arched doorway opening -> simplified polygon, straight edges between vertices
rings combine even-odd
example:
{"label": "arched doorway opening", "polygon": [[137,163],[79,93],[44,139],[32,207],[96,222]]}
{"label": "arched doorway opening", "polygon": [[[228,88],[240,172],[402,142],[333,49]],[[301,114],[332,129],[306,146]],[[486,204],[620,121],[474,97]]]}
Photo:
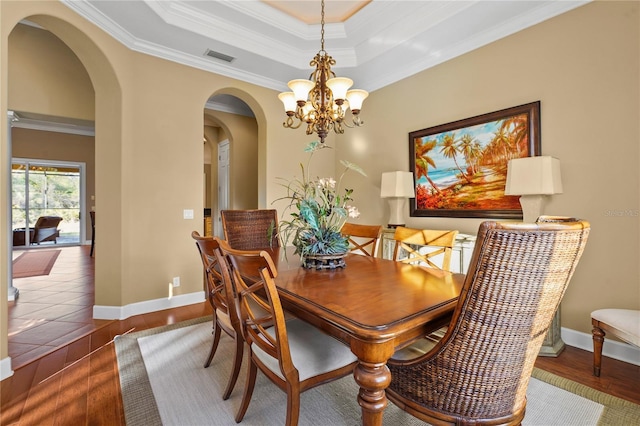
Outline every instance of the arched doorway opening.
{"label": "arched doorway opening", "polygon": [[[106,181],[110,181],[108,185],[119,184],[120,166],[119,162],[112,160],[120,156],[113,154],[120,152],[121,116],[119,112],[121,103],[121,90],[114,71],[106,57],[90,38],[72,24],[59,18],[47,15],[24,16],[23,21],[10,29],[11,33],[18,28],[22,29],[23,23],[29,23],[29,27],[56,39],[59,48],[67,50],[77,63],[76,69],[80,68],[86,76],[89,88],[83,87],[80,91],[90,90],[92,96],[90,100],[92,117],[74,114],[73,108],[67,109],[55,103],[49,104],[15,102],[16,90],[19,94],[21,86],[16,78],[16,66],[20,65],[14,54],[19,51],[9,41],[8,46],[9,67],[12,71],[7,84],[11,87],[14,98],[9,97],[8,108],[55,117],[64,124],[64,119],[101,122],[101,130],[91,139],[94,144],[94,151],[91,160],[96,166],[91,178],[93,190],[89,193],[95,197],[87,197],[85,212],[95,205],[104,207],[104,218],[108,217],[109,209],[113,212],[119,211],[120,205],[119,197],[110,195],[110,191],[105,190]],[[112,281],[105,277],[110,271],[119,269],[119,265],[115,265],[106,257],[100,260],[95,260],[95,299],[108,287],[110,294],[114,292]],[[119,247],[104,236],[100,242],[106,250],[119,251]],[[117,233],[117,225],[110,225],[106,219],[104,225],[105,235]],[[5,328],[1,336],[3,348],[8,346],[8,336]],[[61,97],[56,93],[49,93],[41,99],[55,99]],[[57,87],[49,82],[37,86],[41,91],[45,87]],[[8,310],[7,299],[2,297],[3,310]],[[7,151],[11,153],[11,139],[6,139]],[[11,268],[7,266],[8,281],[12,283]],[[11,167],[3,168],[3,173],[10,173]],[[32,49],[37,56],[43,49]],[[80,102],[80,108],[87,109],[86,103]],[[5,174],[2,179],[10,180],[9,175]],[[15,108],[12,101],[21,107]],[[73,93],[68,93],[69,97],[73,99]],[[11,262],[10,255],[6,262]],[[74,84],[80,85],[77,79]],[[94,307],[88,306],[89,311]],[[67,336],[70,340],[75,337]],[[51,71],[50,67],[44,71]],[[7,202],[9,210],[11,205]]]}
{"label": "arched doorway opening", "polygon": [[[222,236],[219,211],[223,209],[257,209],[260,202],[259,191],[258,164],[259,160],[258,123],[251,107],[239,96],[218,93],[210,97],[205,107],[204,113],[205,203],[205,215],[209,210],[214,234]],[[211,159],[208,164],[206,158]]]}

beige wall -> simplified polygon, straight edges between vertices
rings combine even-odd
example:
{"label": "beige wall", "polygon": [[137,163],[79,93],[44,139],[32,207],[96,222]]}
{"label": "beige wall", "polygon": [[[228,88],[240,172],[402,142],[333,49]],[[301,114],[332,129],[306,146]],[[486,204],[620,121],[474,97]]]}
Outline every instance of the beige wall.
{"label": "beige wall", "polygon": [[[368,179],[349,176],[364,223],[384,223],[388,210],[379,196],[380,173],[391,170],[408,170],[408,132],[540,99],[542,106],[542,154],[557,156],[562,162],[565,193],[552,198],[547,213],[576,215],[592,221],[592,237],[562,306],[562,326],[589,332],[589,311],[603,306],[639,308],[639,233],[637,216],[612,216],[608,211],[639,211],[639,91],[638,4],[630,1],[589,4],[370,94],[363,110],[364,128],[347,129],[345,136],[330,136],[328,143],[336,147],[335,157],[359,164],[368,172]],[[275,178],[295,176],[306,157],[301,149],[314,138],[282,127],[283,111],[274,91],[130,51],[57,2],[0,2],[0,61],[3,68],[0,83],[0,113],[10,109],[7,49],[8,34],[19,20],[33,14],[43,15],[33,19],[52,31],[72,49],[87,70],[95,90],[96,152],[96,207],[110,219],[98,223],[100,255],[96,257],[96,304],[120,306],[167,296],[167,286],[172,276],[182,276],[178,295],[202,290],[201,267],[189,235],[193,229],[202,229],[203,107],[210,94],[227,93],[243,99],[256,114],[258,207],[266,207],[283,192]],[[462,232],[475,233],[479,219],[409,218],[410,226],[459,228]],[[7,356],[6,302],[0,302],[0,360]],[[7,176],[0,175],[0,222],[7,223]],[[0,124],[0,161],[6,165],[8,150],[5,121]],[[0,264],[7,266],[10,257],[6,247],[0,244]],[[183,220],[181,210],[191,208],[196,212],[194,220]],[[0,276],[0,294],[7,294],[7,277]],[[7,229],[0,228],[0,241],[8,241]],[[319,167],[331,170],[323,158]]]}
{"label": "beige wall", "polygon": [[33,113],[54,113],[58,116],[94,121],[94,90],[90,79],[84,67],[75,54],[58,38],[48,31],[27,25],[18,25],[9,37],[9,87],[9,97],[12,109],[16,111],[27,111]]}
{"label": "beige wall", "polygon": [[[541,100],[541,134],[542,154],[560,158],[564,192],[551,198],[544,213],[581,217],[592,222],[592,232],[584,254],[562,304],[562,326],[587,333],[591,330],[590,311],[606,307],[640,309],[639,151],[640,143],[639,119],[640,115],[640,44],[638,2],[595,2],[581,7],[375,92],[366,100],[363,110],[364,127],[348,131],[337,142],[338,156],[360,164],[370,175],[369,181],[352,179],[363,223],[384,222],[389,210],[385,203],[375,201],[379,195],[380,176],[383,171],[408,170],[408,132],[538,100]],[[455,228],[467,233],[476,233],[480,219],[412,218],[407,217],[408,226],[431,228]]]}

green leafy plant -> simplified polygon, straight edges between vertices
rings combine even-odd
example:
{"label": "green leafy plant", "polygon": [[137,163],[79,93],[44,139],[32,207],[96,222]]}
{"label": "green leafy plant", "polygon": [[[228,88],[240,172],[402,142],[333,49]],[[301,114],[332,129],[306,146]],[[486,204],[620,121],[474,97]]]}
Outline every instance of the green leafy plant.
{"label": "green leafy plant", "polygon": [[352,199],[353,189],[341,189],[342,178],[350,169],[366,177],[365,172],[358,166],[347,161],[341,160],[341,164],[345,167],[337,182],[332,177],[311,179],[310,166],[311,160],[315,152],[329,147],[314,140],[305,148],[305,152],[309,152],[309,159],[306,167],[300,163],[302,177],[291,180],[280,178],[281,183],[287,190],[287,195],[277,200],[289,199],[289,204],[286,208],[283,217],[290,212],[291,220],[280,220],[278,233],[283,246],[290,241],[296,248],[295,252],[303,258],[309,255],[323,254],[328,255],[344,253],[348,251],[348,238],[339,233],[342,227],[349,217],[357,218],[360,214],[356,207],[348,204]]}

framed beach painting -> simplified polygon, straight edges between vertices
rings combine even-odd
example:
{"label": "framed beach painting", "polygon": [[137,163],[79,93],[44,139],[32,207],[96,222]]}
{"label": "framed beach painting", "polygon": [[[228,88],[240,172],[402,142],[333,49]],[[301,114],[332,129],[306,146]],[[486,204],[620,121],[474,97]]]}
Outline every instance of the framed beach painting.
{"label": "framed beach painting", "polygon": [[541,150],[540,135],[540,101],[509,108],[409,133],[410,169],[414,175],[416,197],[410,202],[410,216],[522,219],[522,212],[518,196],[508,196],[504,194],[509,159],[540,155]]}

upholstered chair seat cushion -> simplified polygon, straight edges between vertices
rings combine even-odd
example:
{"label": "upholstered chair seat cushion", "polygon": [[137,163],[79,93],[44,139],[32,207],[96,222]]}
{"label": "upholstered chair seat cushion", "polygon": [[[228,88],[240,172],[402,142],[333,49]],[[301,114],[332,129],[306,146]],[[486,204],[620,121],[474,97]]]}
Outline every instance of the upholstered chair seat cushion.
{"label": "upholstered chair seat cushion", "polygon": [[[357,360],[356,356],[350,351],[349,347],[301,320],[295,318],[286,322],[287,334],[292,360],[298,371],[300,381],[334,370]],[[257,345],[253,344],[252,351],[269,369],[284,380],[280,370],[278,360],[260,349]],[[273,327],[267,330],[273,337],[276,333]]]}
{"label": "upholstered chair seat cushion", "polygon": [[219,309],[216,310],[216,314],[218,321],[223,325],[221,326],[227,327],[228,330],[233,330],[233,327],[230,320],[228,313],[225,312]]}
{"label": "upholstered chair seat cushion", "polygon": [[617,330],[614,334],[621,339],[633,345],[640,346],[640,310],[616,309],[602,309],[591,312],[591,318],[606,324],[610,327],[614,328]]}

